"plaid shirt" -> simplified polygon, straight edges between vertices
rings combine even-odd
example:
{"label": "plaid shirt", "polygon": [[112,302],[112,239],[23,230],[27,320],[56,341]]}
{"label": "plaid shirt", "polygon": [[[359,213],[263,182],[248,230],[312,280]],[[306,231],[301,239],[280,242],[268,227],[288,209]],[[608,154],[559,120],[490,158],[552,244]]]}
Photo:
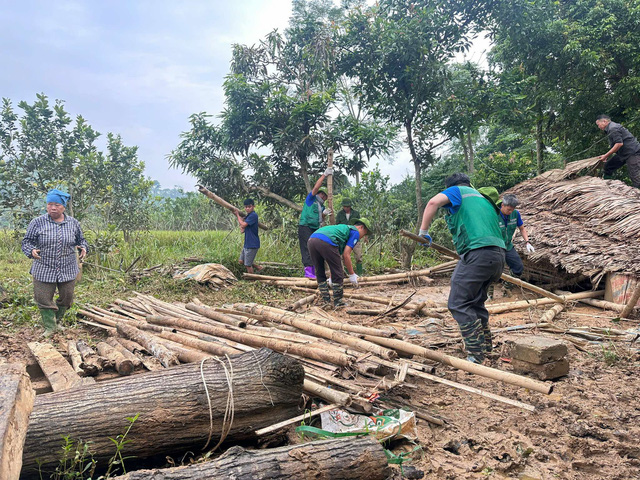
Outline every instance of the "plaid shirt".
{"label": "plaid shirt", "polygon": [[30,272],[35,280],[48,283],[67,282],[75,279],[79,271],[76,255],[76,245],[88,251],[88,245],[83,235],[79,222],[75,219],[65,214],[63,222],[55,222],[46,214],[31,221],[27,229],[26,234],[22,242],[22,251],[29,258],[33,259],[32,250],[36,249],[40,250],[41,259],[34,259]]}

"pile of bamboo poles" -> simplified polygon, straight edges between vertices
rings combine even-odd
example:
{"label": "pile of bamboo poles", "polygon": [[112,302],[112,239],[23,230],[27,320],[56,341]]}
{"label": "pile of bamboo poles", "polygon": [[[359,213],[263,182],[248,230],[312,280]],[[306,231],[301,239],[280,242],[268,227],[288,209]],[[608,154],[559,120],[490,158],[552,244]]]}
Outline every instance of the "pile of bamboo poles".
{"label": "pile of bamboo poles", "polygon": [[[468,362],[406,341],[392,338],[398,334],[395,330],[369,327],[342,322],[330,316],[311,313],[302,314],[254,303],[241,303],[219,307],[209,307],[197,301],[185,304],[165,302],[151,296],[136,293],[135,297],[128,300],[116,300],[108,310],[90,305],[80,311],[85,318],[82,322],[106,329],[114,336],[122,337],[122,342],[137,357],[143,350],[154,356],[163,368],[182,362],[196,362],[213,355],[220,356],[245,352],[264,347],[295,357],[303,363],[306,373],[305,392],[336,405],[349,406],[367,412],[373,409],[372,401],[381,393],[399,386],[411,387],[405,377],[425,378],[528,410],[534,410],[533,406],[472,387],[447,380],[432,374],[433,366],[405,358],[412,356],[430,360],[489,378],[547,394],[551,392],[551,386],[525,377]],[[421,410],[416,415],[440,425],[445,422]]]}

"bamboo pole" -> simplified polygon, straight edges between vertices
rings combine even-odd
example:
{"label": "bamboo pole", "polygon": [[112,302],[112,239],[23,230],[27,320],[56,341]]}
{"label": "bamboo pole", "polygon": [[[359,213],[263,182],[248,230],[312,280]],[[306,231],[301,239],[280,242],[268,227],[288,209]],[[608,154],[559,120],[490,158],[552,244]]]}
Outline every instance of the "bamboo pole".
{"label": "bamboo pole", "polygon": [[[455,259],[459,259],[459,255],[455,252],[447,248],[432,242],[429,247],[437,251]],[[419,243],[426,243],[426,240],[422,237],[411,232],[404,230],[400,230],[400,235],[415,241]]]}
{"label": "bamboo pole", "polygon": [[556,316],[563,311],[565,307],[564,306],[563,304],[556,304],[544,313],[540,319],[541,324],[542,323],[551,323]]}
{"label": "bamboo pole", "polygon": [[246,322],[231,318],[224,314],[216,311],[212,308],[205,305],[198,305],[195,303],[189,303],[185,305],[186,309],[199,314],[210,319],[212,319],[225,324],[230,325],[237,327],[242,328],[246,327]]}
{"label": "bamboo pole", "polygon": [[177,333],[167,332],[161,332],[156,334],[158,337],[178,343],[190,348],[200,350],[214,355],[221,356],[227,354],[231,355],[240,353],[238,350],[220,343],[209,342],[207,341],[195,338],[191,338]]}
{"label": "bamboo pole", "polygon": [[[247,216],[243,209],[240,209],[234,206],[212,192],[203,186],[197,185],[199,192],[203,194],[231,212],[235,214],[236,211],[238,211],[241,217]],[[260,229],[266,230],[270,229],[266,225],[259,222],[258,225]]]}
{"label": "bamboo pole", "polygon": [[313,395],[321,398],[331,403],[339,405],[347,408],[352,402],[351,395],[344,392],[341,392],[334,389],[330,389],[305,378],[303,386],[304,391]]}
{"label": "bamboo pole", "polygon": [[[302,212],[302,207],[299,205],[269,190],[265,187],[261,186],[253,186],[248,189],[254,191],[258,191],[267,197],[271,198],[284,205],[298,212]],[[263,264],[263,262],[260,263]]]}
{"label": "bamboo pole", "polygon": [[458,369],[479,375],[484,377],[522,387],[542,393],[547,394],[551,393],[553,386],[542,382],[508,372],[499,370],[479,364],[475,364],[462,359],[431,350],[405,341],[400,340],[369,336],[365,336],[365,339],[397,350],[397,351],[420,356],[451,366]]}
{"label": "bamboo pole", "polygon": [[[411,367],[407,368],[407,374],[416,377],[425,379],[461,390],[479,395],[503,403],[518,407],[530,411],[535,411],[535,406],[492,393],[478,388],[456,382],[433,375]],[[375,359],[380,363],[390,368],[398,369],[401,367],[397,364],[392,362],[380,361],[380,359]]]}
{"label": "bamboo pole", "polygon": [[[496,314],[511,311],[530,308],[531,307],[537,307],[557,303],[554,300],[547,298],[540,299],[526,300],[514,302],[489,305],[485,305],[490,314]],[[576,294],[564,295],[565,301],[576,301],[584,299],[598,297],[604,295],[603,289],[598,291],[581,292]]]}
{"label": "bamboo pole", "polygon": [[[328,207],[331,211],[329,222],[330,226],[335,224],[335,215],[333,197],[333,174],[327,176],[327,185]],[[333,161],[334,153],[333,148],[329,148],[328,153],[328,162],[327,166],[330,168],[333,168]]]}
{"label": "bamboo pole", "polygon": [[167,368],[173,365],[178,365],[179,362],[175,354],[168,349],[162,344],[155,340],[153,336],[142,331],[135,327],[119,322],[116,327],[119,334],[142,345],[146,349],[155,357],[159,360],[164,367]]}
{"label": "bamboo pole", "polygon": [[315,301],[317,297],[317,294],[314,294],[307,296],[300,299],[295,302],[288,307],[288,310],[294,311]]}
{"label": "bamboo pole", "polygon": [[255,431],[255,436],[261,436],[270,433],[279,429],[299,422],[304,421],[327,411],[335,409],[340,406],[336,404],[330,404],[312,411],[281,422],[275,424]]}
{"label": "bamboo pole", "polygon": [[351,357],[328,348],[324,349],[320,349],[298,344],[255,335],[245,332],[235,331],[206,324],[200,324],[186,319],[157,316],[149,316],[147,321],[160,325],[170,326],[184,328],[205,333],[212,335],[230,339],[237,342],[254,347],[266,347],[276,351],[285,353],[289,352],[315,359],[328,362],[345,367],[351,365],[352,361]]}
{"label": "bamboo pole", "polygon": [[256,314],[268,320],[283,323],[324,338],[353,347],[353,348],[361,351],[374,353],[386,359],[392,359],[398,356],[395,351],[387,348],[383,348],[378,344],[355,337],[309,321],[300,315],[293,312],[281,311],[284,313],[277,313],[273,312],[261,305],[253,303],[248,303],[244,304],[234,304],[233,308],[240,311],[244,311]]}
{"label": "bamboo pole", "polygon": [[621,317],[625,318],[630,316],[637,304],[640,299],[640,283],[638,283],[634,292],[628,302],[624,308],[621,313]]}

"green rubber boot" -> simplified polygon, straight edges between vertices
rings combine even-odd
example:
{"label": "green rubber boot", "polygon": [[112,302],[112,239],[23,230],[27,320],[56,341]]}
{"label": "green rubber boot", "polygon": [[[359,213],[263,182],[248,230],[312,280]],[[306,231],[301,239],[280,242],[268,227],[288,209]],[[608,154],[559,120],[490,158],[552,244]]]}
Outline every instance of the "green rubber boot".
{"label": "green rubber boot", "polygon": [[323,303],[328,304],[332,303],[331,302],[331,298],[329,290],[329,287],[327,282],[323,282],[318,284],[318,289],[320,292]]}
{"label": "green rubber boot", "polygon": [[56,315],[56,319],[59,323],[62,320],[65,314],[68,309],[67,307],[60,306],[56,312],[55,317]]}
{"label": "green rubber boot", "polygon": [[362,276],[363,274],[363,268],[362,263],[356,263],[356,266],[355,271],[358,276]]}
{"label": "green rubber boot", "polygon": [[57,327],[56,322],[56,311],[52,309],[45,309],[41,308],[40,311],[42,318],[42,322],[45,328],[45,336],[47,337],[51,335],[55,331]]}

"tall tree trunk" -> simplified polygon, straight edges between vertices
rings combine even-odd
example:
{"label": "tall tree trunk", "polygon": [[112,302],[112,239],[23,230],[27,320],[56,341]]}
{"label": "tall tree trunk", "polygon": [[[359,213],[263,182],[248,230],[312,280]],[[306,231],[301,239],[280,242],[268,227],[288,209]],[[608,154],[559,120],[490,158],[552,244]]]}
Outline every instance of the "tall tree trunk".
{"label": "tall tree trunk", "polygon": [[543,151],[544,147],[543,140],[543,116],[541,112],[539,112],[536,122],[536,152],[537,172],[538,176],[543,173]]}
{"label": "tall tree trunk", "polygon": [[354,175],[355,177],[356,185],[360,185],[361,179],[361,173],[360,171],[356,171]]}
{"label": "tall tree trunk", "polygon": [[312,188],[309,178],[308,170],[309,166],[307,159],[303,157],[299,159],[300,167],[300,172],[304,182],[306,191],[310,192]]}
{"label": "tall tree trunk", "polygon": [[469,174],[471,173],[470,168],[469,155],[466,142],[466,135],[463,133],[459,138],[463,151],[465,162],[466,167]]}
{"label": "tall tree trunk", "polygon": [[418,214],[418,229],[422,218],[423,210],[421,176],[421,163],[416,153],[412,135],[412,120],[410,119],[405,122],[405,127],[407,135],[407,140],[414,166],[415,176],[415,180],[416,202]]}
{"label": "tall tree trunk", "polygon": [[467,143],[467,147],[466,151],[468,156],[467,158],[468,170],[469,175],[473,175],[475,171],[474,158],[474,153],[472,139],[472,132],[468,130],[466,138]]}

